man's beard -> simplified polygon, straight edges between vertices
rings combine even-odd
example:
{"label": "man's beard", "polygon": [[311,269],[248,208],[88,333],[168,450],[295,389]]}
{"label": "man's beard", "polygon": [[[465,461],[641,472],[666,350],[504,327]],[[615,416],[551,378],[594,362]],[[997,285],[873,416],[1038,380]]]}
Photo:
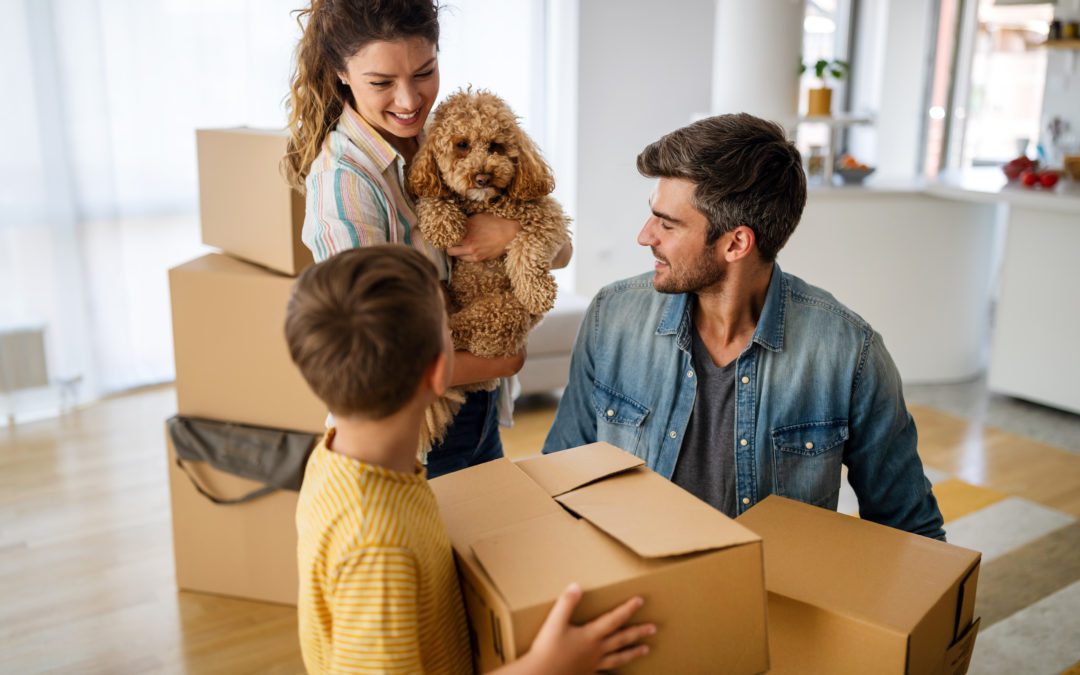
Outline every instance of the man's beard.
{"label": "man's beard", "polygon": [[[719,263],[715,260],[715,242],[704,248],[698,258],[688,263],[681,269],[677,270],[669,264],[668,271],[662,280],[655,276],[653,281],[655,290],[662,293],[674,294],[679,293],[694,293],[706,288],[721,285],[726,276],[726,266]],[[659,258],[654,248],[653,253],[655,257]]]}

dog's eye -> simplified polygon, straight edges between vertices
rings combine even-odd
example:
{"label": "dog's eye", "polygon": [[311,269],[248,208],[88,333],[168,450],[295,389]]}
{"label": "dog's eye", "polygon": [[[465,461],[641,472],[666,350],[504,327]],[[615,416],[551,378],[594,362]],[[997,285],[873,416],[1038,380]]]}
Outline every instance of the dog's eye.
{"label": "dog's eye", "polygon": [[502,143],[495,142],[491,142],[488,147],[489,153],[494,154],[505,154],[505,148]]}
{"label": "dog's eye", "polygon": [[460,140],[455,143],[455,148],[461,151],[468,151],[470,146],[469,141],[467,140]]}

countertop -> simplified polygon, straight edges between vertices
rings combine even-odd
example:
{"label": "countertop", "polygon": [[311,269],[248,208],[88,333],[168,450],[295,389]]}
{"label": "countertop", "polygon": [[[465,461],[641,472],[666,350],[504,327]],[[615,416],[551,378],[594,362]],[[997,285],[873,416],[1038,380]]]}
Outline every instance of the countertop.
{"label": "countertop", "polygon": [[808,190],[813,198],[847,198],[880,196],[917,193],[948,199],[988,203],[1007,203],[1014,207],[1039,209],[1080,214],[1080,183],[1072,182],[1063,176],[1056,186],[1051,189],[1022,187],[1019,183],[1008,183],[1000,168],[991,167],[944,172],[935,179],[917,178],[886,179],[873,176],[868,177],[863,185],[845,185],[837,186],[811,185]]}

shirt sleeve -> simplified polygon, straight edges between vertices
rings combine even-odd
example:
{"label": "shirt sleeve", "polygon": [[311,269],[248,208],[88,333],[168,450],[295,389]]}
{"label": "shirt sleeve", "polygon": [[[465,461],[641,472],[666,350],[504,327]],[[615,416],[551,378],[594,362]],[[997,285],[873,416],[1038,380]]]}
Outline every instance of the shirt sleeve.
{"label": "shirt sleeve", "polygon": [[420,657],[418,627],[418,567],[414,556],[408,549],[375,546],[356,553],[339,564],[336,579],[329,593],[329,608],[331,613],[333,650],[328,672],[335,673],[380,672],[421,673],[422,669]]}
{"label": "shirt sleeve", "polygon": [[593,351],[598,320],[600,296],[596,296],[592,301],[581,324],[572,353],[568,383],[560,400],[556,415],[542,449],[543,455],[591,443],[597,440],[596,416],[592,401],[595,376]]}
{"label": "shirt sleeve", "polygon": [[390,238],[389,204],[386,195],[370,177],[338,165],[332,169],[311,173],[306,180],[306,212],[302,235],[303,242],[312,251],[315,262],[320,262],[343,250],[388,242]]}
{"label": "shirt sleeve", "polygon": [[864,362],[853,391],[850,437],[844,460],[849,469],[848,478],[858,498],[861,518],[932,538],[944,540],[943,519],[917,451],[917,429],[905,403],[899,374],[878,333],[871,332],[866,343]]}

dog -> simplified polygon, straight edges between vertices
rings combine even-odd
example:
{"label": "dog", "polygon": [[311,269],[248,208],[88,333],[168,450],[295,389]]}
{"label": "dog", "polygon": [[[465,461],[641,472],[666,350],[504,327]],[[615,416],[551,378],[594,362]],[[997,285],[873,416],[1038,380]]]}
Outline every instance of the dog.
{"label": "dog", "polygon": [[[500,258],[480,262],[454,261],[448,291],[448,307],[454,347],[484,358],[517,354],[525,345],[529,332],[553,306],[558,287],[550,271],[550,261],[569,239],[569,218],[550,195],[555,186],[550,169],[506,102],[491,92],[466,89],[453,93],[436,109],[428,133],[409,169],[408,186],[416,199],[420,231],[429,242],[444,249],[459,243],[466,235],[465,219],[482,211],[520,222],[521,230]],[[441,440],[469,391],[493,390],[499,382],[493,380],[452,389],[428,409],[426,430],[421,439],[422,450]]]}

